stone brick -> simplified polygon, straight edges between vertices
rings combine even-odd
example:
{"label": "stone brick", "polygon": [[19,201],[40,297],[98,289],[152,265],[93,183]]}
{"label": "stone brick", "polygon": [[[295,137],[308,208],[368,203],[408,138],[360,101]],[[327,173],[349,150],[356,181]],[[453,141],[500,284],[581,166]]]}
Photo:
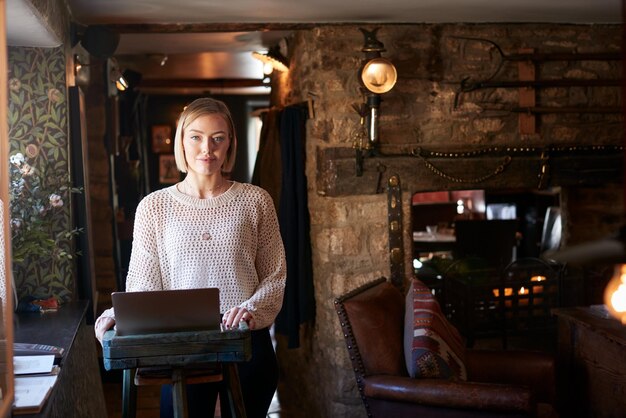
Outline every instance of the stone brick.
{"label": "stone brick", "polygon": [[578,129],[566,126],[558,126],[560,127],[555,127],[552,131],[551,137],[553,138],[555,142],[571,143],[575,140],[577,135],[579,131]]}
{"label": "stone brick", "polygon": [[597,79],[598,75],[595,73],[591,71],[584,70],[579,68],[580,69],[573,69],[566,71],[563,75],[564,78],[571,79]]}
{"label": "stone brick", "polygon": [[502,129],[504,124],[501,119],[489,118],[481,118],[473,120],[473,127],[477,129],[480,132],[488,133],[489,132],[496,132]]}

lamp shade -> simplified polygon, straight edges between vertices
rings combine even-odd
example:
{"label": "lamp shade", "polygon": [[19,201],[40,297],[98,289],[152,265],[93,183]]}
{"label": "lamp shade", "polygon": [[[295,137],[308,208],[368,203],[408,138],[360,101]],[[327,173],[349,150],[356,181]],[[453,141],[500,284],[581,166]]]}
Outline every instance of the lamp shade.
{"label": "lamp shade", "polygon": [[361,72],[361,79],[366,88],[373,93],[382,94],[391,90],[394,86],[397,80],[397,72],[395,67],[389,60],[379,57],[370,60],[366,63]]}
{"label": "lamp shade", "polygon": [[252,52],[252,56],[257,59],[261,61],[265,64],[271,65],[273,69],[280,72],[285,72],[289,70],[288,65],[285,58],[281,54],[277,47],[273,47],[266,53],[259,52],[255,51]]}

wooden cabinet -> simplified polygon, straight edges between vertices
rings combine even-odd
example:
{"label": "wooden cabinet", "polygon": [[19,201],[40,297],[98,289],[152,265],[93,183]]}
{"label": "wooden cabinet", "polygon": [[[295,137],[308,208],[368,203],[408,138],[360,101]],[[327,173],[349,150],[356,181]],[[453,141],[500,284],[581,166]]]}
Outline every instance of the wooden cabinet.
{"label": "wooden cabinet", "polygon": [[593,308],[578,308],[557,309],[552,312],[558,317],[558,345],[557,368],[560,397],[560,413],[562,417],[616,418],[626,416],[626,327],[616,320],[609,318],[600,311]]}

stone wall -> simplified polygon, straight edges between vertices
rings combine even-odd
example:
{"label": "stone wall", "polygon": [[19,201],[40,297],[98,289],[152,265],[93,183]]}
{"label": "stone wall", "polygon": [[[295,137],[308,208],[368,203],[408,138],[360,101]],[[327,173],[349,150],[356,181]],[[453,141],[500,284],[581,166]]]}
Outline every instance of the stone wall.
{"label": "stone wall", "polygon": [[[494,44],[460,38],[480,38],[496,42],[507,56],[528,47],[537,52],[619,52],[622,29],[618,26],[451,24],[447,25],[383,25],[377,35],[388,51],[383,54],[397,66],[399,79],[393,91],[384,95],[381,110],[381,151],[398,156],[384,159],[388,174],[398,172],[403,183],[405,244],[405,266],[410,274],[410,232],[409,198],[417,190],[485,188],[482,182],[454,182],[425,169],[420,160],[407,156],[417,148],[446,152],[479,152],[496,160],[502,156],[493,151],[511,153],[513,164],[496,177],[489,187],[506,187],[511,184],[536,187],[540,168],[538,150],[562,146],[563,154],[557,165],[559,184],[553,180],[550,186],[562,186],[568,234],[572,242],[596,238],[614,230],[622,222],[621,159],[611,158],[611,171],[603,177],[601,169],[576,170],[569,149],[593,161],[595,150],[609,148],[619,157],[622,152],[622,122],[620,113],[551,113],[536,116],[537,132],[520,135],[519,114],[506,110],[518,104],[518,89],[500,88],[479,89],[458,95],[461,80],[468,77],[470,81],[486,80],[500,64]],[[308,121],[306,151],[317,318],[314,324],[302,329],[302,347],[290,350],[282,337],[278,336],[278,354],[282,372],[279,392],[286,410],[294,408],[309,417],[365,417],[333,304],[334,298],[372,279],[389,275],[386,194],[375,194],[376,165],[366,160],[363,177],[357,177],[350,169],[337,169],[341,164],[353,166],[353,140],[362,131],[354,107],[363,101],[356,72],[363,59],[363,36],[356,26],[339,25],[298,32],[289,41],[290,72],[273,76],[273,105],[283,105],[315,98],[315,119]],[[621,105],[619,86],[575,86],[543,88],[537,91],[537,105],[594,108]],[[537,65],[538,79],[616,80],[622,75],[619,61],[550,61]],[[449,176],[479,177],[495,167],[469,157],[448,161]],[[517,80],[517,63],[506,62],[493,80]],[[603,179],[587,191],[578,191],[576,176],[582,184],[598,175]],[[526,159],[518,158],[521,148],[531,150]]]}

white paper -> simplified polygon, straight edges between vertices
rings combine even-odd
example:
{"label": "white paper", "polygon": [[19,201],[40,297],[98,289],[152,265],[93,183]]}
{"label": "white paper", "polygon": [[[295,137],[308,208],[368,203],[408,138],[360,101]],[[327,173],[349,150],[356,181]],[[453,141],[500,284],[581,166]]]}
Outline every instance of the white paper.
{"label": "white paper", "polygon": [[44,402],[48,394],[56,382],[57,375],[46,375],[44,376],[21,376],[15,378],[15,391],[14,408],[19,408],[38,407]]}
{"label": "white paper", "polygon": [[17,356],[13,358],[14,366],[14,374],[18,375],[44,373],[49,373],[53,370],[54,355],[36,355],[32,356]]}

